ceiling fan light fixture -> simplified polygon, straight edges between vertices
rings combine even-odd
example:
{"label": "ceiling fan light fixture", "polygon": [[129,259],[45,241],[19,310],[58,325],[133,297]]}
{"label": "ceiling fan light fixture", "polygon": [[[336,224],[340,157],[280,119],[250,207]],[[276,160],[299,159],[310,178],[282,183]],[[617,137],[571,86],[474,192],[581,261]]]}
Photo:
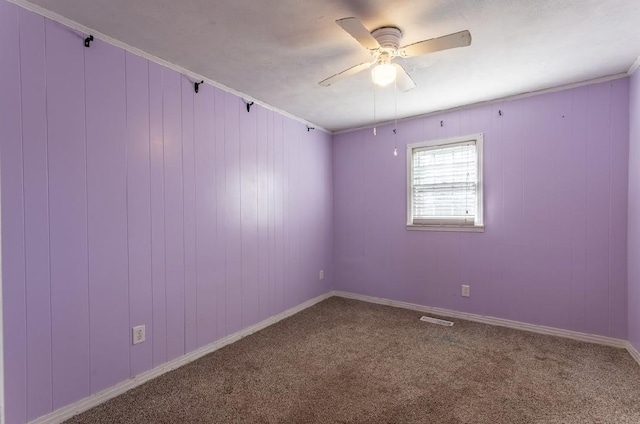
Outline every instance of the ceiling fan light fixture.
{"label": "ceiling fan light fixture", "polygon": [[389,63],[382,63],[375,66],[372,70],[372,79],[374,83],[382,87],[386,86],[396,80],[397,70],[395,66]]}

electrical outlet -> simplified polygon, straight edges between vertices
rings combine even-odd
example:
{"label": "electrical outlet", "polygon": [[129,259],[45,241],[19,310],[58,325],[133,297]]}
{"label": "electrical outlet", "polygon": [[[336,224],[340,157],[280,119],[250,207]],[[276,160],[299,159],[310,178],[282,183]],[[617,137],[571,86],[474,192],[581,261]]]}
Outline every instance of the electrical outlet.
{"label": "electrical outlet", "polygon": [[470,297],[470,286],[468,285],[462,285],[462,296],[465,297]]}
{"label": "electrical outlet", "polygon": [[324,270],[320,270],[319,273],[319,280],[323,280],[324,278]]}
{"label": "electrical outlet", "polygon": [[142,343],[145,341],[145,325],[141,325],[132,328],[132,344],[134,345]]}

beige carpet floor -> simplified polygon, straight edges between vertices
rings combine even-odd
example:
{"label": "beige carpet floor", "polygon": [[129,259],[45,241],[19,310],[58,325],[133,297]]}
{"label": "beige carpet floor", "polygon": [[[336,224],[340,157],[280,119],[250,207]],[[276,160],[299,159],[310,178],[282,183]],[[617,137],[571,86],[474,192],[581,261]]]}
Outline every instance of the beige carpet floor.
{"label": "beige carpet floor", "polygon": [[459,320],[450,328],[418,321],[422,313],[333,297],[283,321],[132,390],[68,421],[72,423],[447,423],[508,424],[531,423],[640,423],[640,368],[624,350]]}

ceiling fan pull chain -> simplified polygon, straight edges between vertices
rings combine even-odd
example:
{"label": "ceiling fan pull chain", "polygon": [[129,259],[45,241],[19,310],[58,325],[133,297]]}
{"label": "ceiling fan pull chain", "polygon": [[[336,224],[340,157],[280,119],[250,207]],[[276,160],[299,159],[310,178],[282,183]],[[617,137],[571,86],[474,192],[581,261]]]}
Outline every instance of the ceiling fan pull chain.
{"label": "ceiling fan pull chain", "polygon": [[397,80],[394,80],[394,100],[395,104],[394,121],[395,119],[394,128],[394,149],[393,153],[396,157],[398,156],[397,143],[397,124],[398,120],[397,119]]}
{"label": "ceiling fan pull chain", "polygon": [[373,89],[373,119],[374,123],[373,130],[373,135],[375,136],[377,135],[376,120],[376,87],[374,84]]}

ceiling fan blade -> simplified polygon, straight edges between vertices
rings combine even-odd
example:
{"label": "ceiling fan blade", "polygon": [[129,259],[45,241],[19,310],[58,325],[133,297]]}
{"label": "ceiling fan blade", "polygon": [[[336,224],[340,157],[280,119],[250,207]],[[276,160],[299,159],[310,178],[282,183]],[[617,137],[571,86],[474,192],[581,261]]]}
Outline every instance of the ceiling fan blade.
{"label": "ceiling fan blade", "polygon": [[400,50],[400,55],[404,57],[411,57],[444,50],[461,47],[470,46],[472,38],[469,30],[463,31],[433,39],[426,40],[402,47]]}
{"label": "ceiling fan blade", "polygon": [[397,88],[404,92],[409,91],[416,87],[416,84],[410,76],[402,66],[397,63],[393,63],[397,70],[396,80],[396,84]]}
{"label": "ceiling fan blade", "polygon": [[371,34],[362,24],[356,17],[350,17],[337,20],[336,21],[337,24],[354,38],[362,45],[366,48],[372,50],[380,47],[378,42]]}
{"label": "ceiling fan blade", "polygon": [[367,69],[374,63],[372,62],[367,62],[352,67],[346,70],[332,76],[318,83],[318,84],[322,86],[327,87],[333,84],[338,81]]}

